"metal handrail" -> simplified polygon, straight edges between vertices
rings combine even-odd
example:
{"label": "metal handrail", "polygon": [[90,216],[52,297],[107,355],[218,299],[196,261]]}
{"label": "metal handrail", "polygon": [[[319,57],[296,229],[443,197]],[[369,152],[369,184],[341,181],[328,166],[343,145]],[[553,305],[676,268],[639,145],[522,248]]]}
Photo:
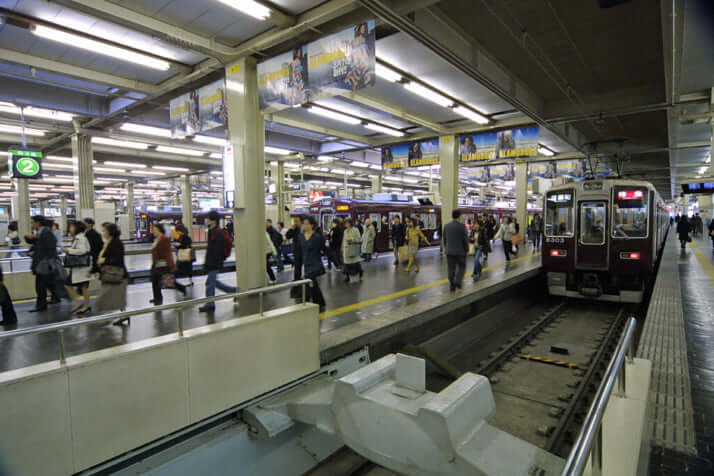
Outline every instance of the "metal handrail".
{"label": "metal handrail", "polygon": [[637,320],[631,316],[626,323],[625,329],[619,341],[614,355],[610,362],[585,419],[580,432],[573,446],[560,476],[580,476],[584,471],[588,458],[592,452],[592,475],[602,475],[602,419],[616,380],[618,384],[618,392],[624,396],[625,390],[625,378],[626,372],[625,367],[626,357],[633,358],[633,347],[632,342]]}
{"label": "metal handrail", "polygon": [[170,310],[178,310],[178,336],[183,337],[183,310],[190,307],[225,300],[258,295],[259,299],[259,312],[262,316],[264,312],[264,301],[263,296],[280,290],[291,289],[297,286],[302,286],[302,303],[305,304],[307,299],[306,286],[312,287],[312,280],[306,279],[285,283],[228,294],[182,301],[174,303],[144,308],[128,311],[117,312],[84,318],[80,320],[73,320],[23,328],[4,332],[0,332],[0,340],[30,335],[34,335],[52,332],[58,332],[59,336],[60,356],[60,363],[64,364],[66,361],[65,356],[64,333],[67,329],[121,319],[130,318],[135,316]]}

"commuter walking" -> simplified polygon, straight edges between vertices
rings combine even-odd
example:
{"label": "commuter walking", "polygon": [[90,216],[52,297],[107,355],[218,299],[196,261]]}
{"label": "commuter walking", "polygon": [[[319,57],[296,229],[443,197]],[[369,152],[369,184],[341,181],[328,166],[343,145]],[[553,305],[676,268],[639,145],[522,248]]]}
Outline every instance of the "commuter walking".
{"label": "commuter walking", "polygon": [[374,248],[376,237],[376,231],[375,226],[371,220],[368,217],[365,221],[364,232],[362,236],[362,250],[361,248],[362,257],[367,261],[371,261],[374,253]]}
{"label": "commuter walking", "polygon": [[270,284],[276,284],[276,277],[274,273],[270,264],[270,260],[271,256],[275,257],[277,255],[277,251],[273,241],[270,236],[266,230],[265,237],[265,243],[266,265],[266,269],[269,279]]}
{"label": "commuter walking", "polygon": [[[210,211],[207,217],[208,230],[207,245],[204,267],[207,273],[206,284],[206,297],[214,297],[216,287],[226,293],[234,293],[238,290],[236,287],[225,284],[218,279],[218,274],[223,268],[224,261],[230,253],[232,246],[232,242],[226,241],[231,239],[227,231],[218,227],[220,217],[216,211]],[[215,310],[215,303],[211,302],[199,307],[199,312],[208,312]]]}
{"label": "commuter walking", "polygon": [[185,287],[179,283],[175,283],[175,275],[176,267],[172,252],[170,240],[165,231],[163,224],[155,223],[152,227],[155,240],[152,246],[152,258],[151,277],[153,296],[152,304],[157,305],[163,305],[162,286],[164,285],[173,286],[185,296],[187,292]]}
{"label": "commuter walking", "polygon": [[91,312],[90,301],[89,284],[92,267],[92,260],[90,244],[86,236],[86,226],[84,222],[73,222],[69,227],[69,233],[73,240],[70,248],[65,247],[61,250],[65,255],[64,265],[67,270],[67,278],[65,282],[65,289],[67,293],[73,301],[83,300],[72,309],[72,314],[84,315]]}
{"label": "commuter walking", "polygon": [[342,267],[341,253],[343,242],[343,229],[338,219],[333,219],[331,225],[328,235],[327,264],[328,271],[333,265],[336,271]]}
{"label": "commuter walking", "polygon": [[474,245],[474,261],[472,277],[475,282],[481,277],[483,267],[481,262],[481,258],[490,247],[488,238],[484,227],[482,227],[480,223],[475,223],[472,229],[472,241]]}
{"label": "commuter walking", "polygon": [[[11,221],[8,226],[8,231],[5,240],[8,246],[9,250],[15,250],[20,248],[21,241],[18,230],[18,225],[16,221]],[[11,251],[4,256],[9,259],[13,253]]]}
{"label": "commuter walking", "polygon": [[680,243],[681,243],[681,249],[684,250],[687,242],[691,241],[689,234],[692,230],[689,220],[688,220],[683,216],[679,221],[676,229]]}
{"label": "commuter walking", "polygon": [[[272,253],[276,262],[278,272],[282,272],[284,269],[280,254],[276,252],[282,247],[283,237],[274,227],[271,219],[266,219],[266,231],[272,243],[271,249],[273,249],[276,251]],[[269,272],[272,273],[272,270]]]}
{"label": "commuter walking", "polygon": [[91,273],[96,273],[99,271],[97,261],[100,252],[103,247],[103,241],[100,234],[94,229],[94,222],[93,218],[89,217],[84,219],[87,231],[85,233],[87,239],[90,245],[92,261],[91,268]]}
{"label": "commuter walking", "polygon": [[533,242],[534,249],[536,250],[540,249],[542,232],[543,232],[543,223],[541,218],[539,214],[535,214],[533,221],[531,225],[532,234]]}
{"label": "commuter walking", "polygon": [[4,283],[2,269],[0,266],[0,308],[2,311],[2,321],[0,321],[0,326],[9,327],[13,327],[17,325],[17,316],[12,301],[12,299]]}
{"label": "commuter walking", "polygon": [[362,260],[360,256],[362,247],[361,242],[362,239],[357,228],[353,226],[353,221],[349,218],[345,220],[345,228],[342,243],[341,253],[343,255],[345,282],[349,282],[351,275],[359,275],[360,281],[364,273],[361,264]]}
{"label": "commuter walking", "polygon": [[504,254],[507,262],[510,262],[511,258],[512,248],[512,242],[511,240],[514,233],[515,235],[515,227],[513,223],[511,223],[511,217],[505,216],[503,221],[494,237],[494,240],[501,239],[503,244]]}
{"label": "commuter walking", "polygon": [[[31,259],[31,271],[35,275],[36,299],[36,306],[29,312],[38,312],[47,310],[47,291],[52,290],[54,295],[57,278],[64,282],[65,274],[58,262],[57,244],[55,236],[48,227],[48,223],[43,216],[38,215],[32,217],[32,227],[34,231],[34,235],[28,234],[25,238],[28,243],[32,245]],[[55,300],[59,301],[55,293]]]}
{"label": "commuter walking", "polygon": [[321,257],[324,248],[325,239],[318,230],[317,232],[317,223],[314,217],[308,215],[303,222],[303,232],[299,237],[300,242],[303,255],[303,262],[305,278],[312,280],[312,287],[308,289],[308,294],[311,301],[319,305],[321,313],[325,310],[325,300],[319,286],[318,277],[325,273]]}
{"label": "commuter walking", "polygon": [[695,227],[697,235],[703,235],[704,226],[703,221],[699,213],[696,213],[694,218],[695,222]]}
{"label": "commuter walking", "polygon": [[[120,238],[120,229],[113,223],[106,222],[102,224],[102,236],[104,244],[98,258],[98,262],[101,288],[94,305],[95,313],[104,313],[117,310],[125,311],[127,302],[128,273],[125,264],[125,257],[124,246]],[[113,321],[114,325],[120,325],[129,320],[129,318]]]}
{"label": "commuter walking", "polygon": [[62,242],[62,238],[63,239],[62,233],[57,222],[52,222],[51,229],[56,238],[58,244],[59,246]]}
{"label": "commuter walking", "polygon": [[444,226],[444,246],[447,259],[448,278],[451,292],[462,288],[462,283],[465,272],[466,258],[469,246],[468,239],[468,232],[465,226],[460,220],[461,214],[459,210],[453,210],[452,215],[452,221]]}
{"label": "commuter walking", "polygon": [[277,231],[281,234],[282,238],[282,244],[278,251],[281,256],[281,260],[283,265],[287,264],[291,265],[294,264],[293,260],[289,254],[291,247],[291,241],[287,235],[288,229],[286,229],[283,222],[279,222],[277,225]]}
{"label": "commuter walking", "polygon": [[174,244],[177,251],[177,278],[182,277],[188,278],[189,282],[188,286],[193,286],[193,281],[192,277],[193,273],[193,263],[195,260],[195,254],[192,245],[192,240],[186,227],[181,222],[175,226],[175,231],[177,238]]}
{"label": "commuter walking", "polygon": [[399,263],[400,258],[399,255],[399,248],[405,245],[405,241],[406,231],[404,226],[401,222],[400,216],[395,216],[390,230],[390,238],[392,243],[394,254],[394,264],[396,267]]}
{"label": "commuter walking", "polygon": [[518,222],[517,218],[513,217],[512,220],[513,227],[514,225],[515,232],[512,236],[512,244],[515,250],[513,253],[517,255],[519,251],[519,245],[522,240],[520,233],[520,226]]}
{"label": "commuter walking", "polygon": [[421,241],[428,245],[429,243],[427,239],[417,224],[414,218],[408,216],[407,220],[406,239],[408,247],[408,251],[409,261],[404,271],[408,273],[413,265],[416,269],[417,274],[420,271],[418,259],[417,254],[418,256],[419,245]]}
{"label": "commuter walking", "polygon": [[302,232],[302,217],[296,217],[293,221],[293,226],[287,231],[286,236],[292,243],[292,252],[294,261],[293,280],[300,280],[302,275],[302,256],[301,243],[299,237]]}

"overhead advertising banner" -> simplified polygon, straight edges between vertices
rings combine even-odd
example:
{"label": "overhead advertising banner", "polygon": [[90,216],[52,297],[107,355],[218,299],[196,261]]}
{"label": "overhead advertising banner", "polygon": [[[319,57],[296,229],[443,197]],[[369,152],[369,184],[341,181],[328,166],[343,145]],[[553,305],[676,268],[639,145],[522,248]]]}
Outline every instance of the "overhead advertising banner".
{"label": "overhead advertising banner", "polygon": [[309,100],[308,77],[307,44],[293,50],[263,62],[257,65],[259,95],[261,108],[270,107],[283,107],[299,105]]}
{"label": "overhead advertising banner", "polygon": [[562,160],[557,163],[557,167],[558,175],[565,176],[571,178],[575,180],[580,180],[584,179],[587,173],[586,164],[585,159],[574,159],[572,160]]}
{"label": "overhead advertising banner", "polygon": [[225,87],[225,80],[221,79],[198,89],[199,112],[200,130],[205,131],[226,125],[227,121]]}
{"label": "overhead advertising banner", "polygon": [[375,67],[376,63],[375,46],[375,20],[369,20],[353,27],[298,47],[291,51],[257,64],[259,96],[261,108],[272,107],[281,108],[299,105],[308,101],[339,94],[345,91],[361,89],[373,86],[376,81]]}
{"label": "overhead advertising banner", "polygon": [[460,136],[460,162],[467,163],[515,158],[532,157],[538,155],[539,126],[533,126],[502,131]]}
{"label": "overhead advertising banner", "polygon": [[171,100],[169,104],[170,124],[172,137],[177,138],[183,138],[189,135],[193,135],[200,131],[199,109],[198,98],[198,91],[195,90]]}
{"label": "overhead advertising banner", "polygon": [[536,162],[531,162],[527,164],[528,178],[543,178],[552,179],[556,178],[558,170],[558,166],[557,161],[551,160],[552,161]]}
{"label": "overhead advertising banner", "polygon": [[408,143],[384,147],[382,149],[382,167],[386,169],[398,169],[410,167],[417,167],[435,165],[440,163],[438,139],[428,141]]}
{"label": "overhead advertising banner", "polygon": [[515,164],[502,164],[496,165],[488,166],[490,178],[492,180],[511,181],[515,180]]}
{"label": "overhead advertising banner", "polygon": [[316,97],[323,97],[339,94],[343,91],[367,88],[372,86],[376,83],[375,64],[375,20],[369,20],[353,27],[317,40],[307,45],[309,63],[308,67],[310,88]]}

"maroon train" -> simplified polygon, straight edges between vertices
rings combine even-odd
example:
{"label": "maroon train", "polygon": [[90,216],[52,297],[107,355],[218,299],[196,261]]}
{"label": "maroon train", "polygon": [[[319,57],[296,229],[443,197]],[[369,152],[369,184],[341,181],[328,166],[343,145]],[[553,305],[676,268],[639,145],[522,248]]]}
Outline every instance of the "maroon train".
{"label": "maroon train", "polygon": [[547,273],[549,292],[556,295],[622,302],[641,302],[645,287],[653,275],[659,252],[662,248],[669,225],[669,214],[653,186],[649,182],[618,179],[603,179],[578,182],[553,187],[545,194],[545,233],[542,258],[543,267]]}
{"label": "maroon train", "polygon": [[[393,248],[389,235],[390,226],[395,216],[399,216],[402,221],[407,217],[415,217],[421,222],[422,230],[429,241],[434,245],[439,243],[439,231],[441,227],[441,206],[416,202],[380,201],[334,198],[324,198],[310,204],[307,210],[308,214],[314,216],[323,230],[329,230],[333,219],[339,217],[358,219],[370,218],[375,224],[377,233],[375,245],[376,251],[388,251]],[[465,220],[472,219],[476,216],[484,213],[495,216],[499,219],[505,215],[511,215],[515,214],[515,209],[504,208],[459,206]],[[292,213],[293,216],[301,214],[300,210]],[[528,213],[540,212],[532,210]]]}
{"label": "maroon train", "polygon": [[[143,242],[152,242],[154,237],[150,236],[152,223],[172,223],[174,224],[182,222],[182,210],[174,210],[172,211],[148,211],[136,212],[135,219],[136,240]],[[206,240],[205,235],[205,222],[208,212],[206,211],[193,211],[194,227],[194,235],[192,239],[198,242]],[[221,224],[222,228],[233,217],[232,210],[220,209],[216,210],[221,218]]]}

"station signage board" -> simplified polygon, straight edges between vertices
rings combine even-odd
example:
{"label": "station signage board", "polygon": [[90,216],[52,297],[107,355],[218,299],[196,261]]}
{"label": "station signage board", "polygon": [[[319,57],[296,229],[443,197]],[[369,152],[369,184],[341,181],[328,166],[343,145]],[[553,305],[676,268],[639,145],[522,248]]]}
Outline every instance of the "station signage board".
{"label": "station signage board", "polygon": [[714,179],[710,179],[705,181],[682,184],[682,189],[685,194],[714,194]]}
{"label": "station signage board", "polygon": [[41,178],[42,172],[42,163],[43,153],[38,150],[19,146],[9,148],[8,169],[9,169],[11,178],[22,179],[30,179]]}

